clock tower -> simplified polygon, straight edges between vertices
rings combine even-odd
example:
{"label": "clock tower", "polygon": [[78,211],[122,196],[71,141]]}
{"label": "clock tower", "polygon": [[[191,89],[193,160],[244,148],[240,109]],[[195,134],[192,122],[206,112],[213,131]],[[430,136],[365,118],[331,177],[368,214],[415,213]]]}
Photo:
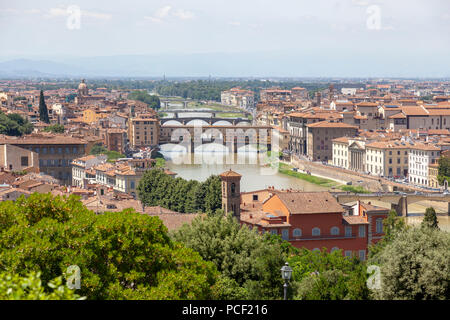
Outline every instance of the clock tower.
{"label": "clock tower", "polygon": [[220,175],[222,182],[222,209],[226,212],[224,213],[232,212],[233,216],[237,218],[238,222],[240,222],[240,181],[242,176],[235,172],[231,170],[224,172]]}

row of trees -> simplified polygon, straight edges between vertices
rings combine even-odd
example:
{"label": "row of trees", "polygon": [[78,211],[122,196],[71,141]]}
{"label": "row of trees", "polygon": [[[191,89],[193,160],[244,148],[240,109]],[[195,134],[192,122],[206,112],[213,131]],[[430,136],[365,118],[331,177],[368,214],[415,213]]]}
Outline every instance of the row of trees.
{"label": "row of trees", "polygon": [[108,157],[107,159],[108,161],[112,161],[116,160],[120,158],[124,158],[126,157],[125,155],[120,153],[121,152],[113,151],[109,150],[100,144],[97,144],[93,146],[90,152],[91,155],[97,155],[104,154]]}
{"label": "row of trees", "polygon": [[221,181],[219,177],[214,175],[210,176],[205,182],[199,182],[195,180],[186,180],[180,177],[174,178],[164,173],[164,170],[148,170],[141,179],[138,186],[138,196],[142,203],[147,206],[161,206],[178,212],[191,213],[197,212],[212,213],[221,208]]}
{"label": "row of trees", "polygon": [[[6,201],[0,203],[0,297],[7,299],[78,299],[83,296],[89,299],[281,299],[283,285],[279,269],[288,260],[293,270],[289,296],[296,299],[450,299],[450,267],[450,234],[439,230],[435,212],[429,208],[421,227],[408,227],[393,211],[385,222],[386,237],[371,248],[368,263],[343,257],[342,252],[313,252],[296,248],[276,235],[262,234],[241,225],[232,217],[218,210],[214,214],[198,216],[191,224],[169,233],[159,218],[137,213],[130,209],[120,212],[97,215],[85,208],[76,196],[54,197],[49,194],[33,194],[28,198],[21,197],[16,202]],[[70,277],[67,267],[75,265],[80,268],[81,286],[75,293],[62,285],[62,280]],[[367,265],[376,265],[380,267],[381,286],[369,290]]]}

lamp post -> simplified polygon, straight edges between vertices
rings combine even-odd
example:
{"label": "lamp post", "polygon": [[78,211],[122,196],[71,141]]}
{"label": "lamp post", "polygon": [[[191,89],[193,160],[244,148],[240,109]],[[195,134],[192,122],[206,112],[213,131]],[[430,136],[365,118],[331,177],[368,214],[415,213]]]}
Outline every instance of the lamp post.
{"label": "lamp post", "polygon": [[290,280],[292,273],[293,270],[292,269],[287,262],[286,262],[284,266],[281,269],[282,278],[283,278],[285,282],[283,288],[284,286],[284,300],[287,300],[287,295],[288,281]]}

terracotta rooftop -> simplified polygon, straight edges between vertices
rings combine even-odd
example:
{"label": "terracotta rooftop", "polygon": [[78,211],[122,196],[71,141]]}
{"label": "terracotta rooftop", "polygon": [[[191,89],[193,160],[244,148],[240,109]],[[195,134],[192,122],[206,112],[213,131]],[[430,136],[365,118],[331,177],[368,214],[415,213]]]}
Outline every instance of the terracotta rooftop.
{"label": "terracotta rooftop", "polygon": [[287,208],[291,214],[303,214],[326,213],[341,213],[345,211],[344,209],[337,201],[329,192],[289,192],[285,193],[279,193],[273,197],[278,197]]}
{"label": "terracotta rooftop", "polygon": [[243,176],[235,172],[230,169],[229,170],[224,172],[219,175],[222,177],[241,177]]}
{"label": "terracotta rooftop", "polygon": [[345,123],[338,122],[320,121],[321,122],[311,123],[313,124],[308,124],[307,127],[314,128],[351,128],[358,129],[358,127]]}

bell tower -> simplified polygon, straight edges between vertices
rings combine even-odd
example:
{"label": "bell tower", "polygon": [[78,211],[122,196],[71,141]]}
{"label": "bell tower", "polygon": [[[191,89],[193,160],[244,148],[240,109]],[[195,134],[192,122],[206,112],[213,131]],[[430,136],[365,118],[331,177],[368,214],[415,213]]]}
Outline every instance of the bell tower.
{"label": "bell tower", "polygon": [[220,175],[222,182],[222,208],[226,213],[233,212],[233,216],[237,218],[238,222],[240,222],[240,181],[242,176],[235,172],[231,170],[224,172]]}

